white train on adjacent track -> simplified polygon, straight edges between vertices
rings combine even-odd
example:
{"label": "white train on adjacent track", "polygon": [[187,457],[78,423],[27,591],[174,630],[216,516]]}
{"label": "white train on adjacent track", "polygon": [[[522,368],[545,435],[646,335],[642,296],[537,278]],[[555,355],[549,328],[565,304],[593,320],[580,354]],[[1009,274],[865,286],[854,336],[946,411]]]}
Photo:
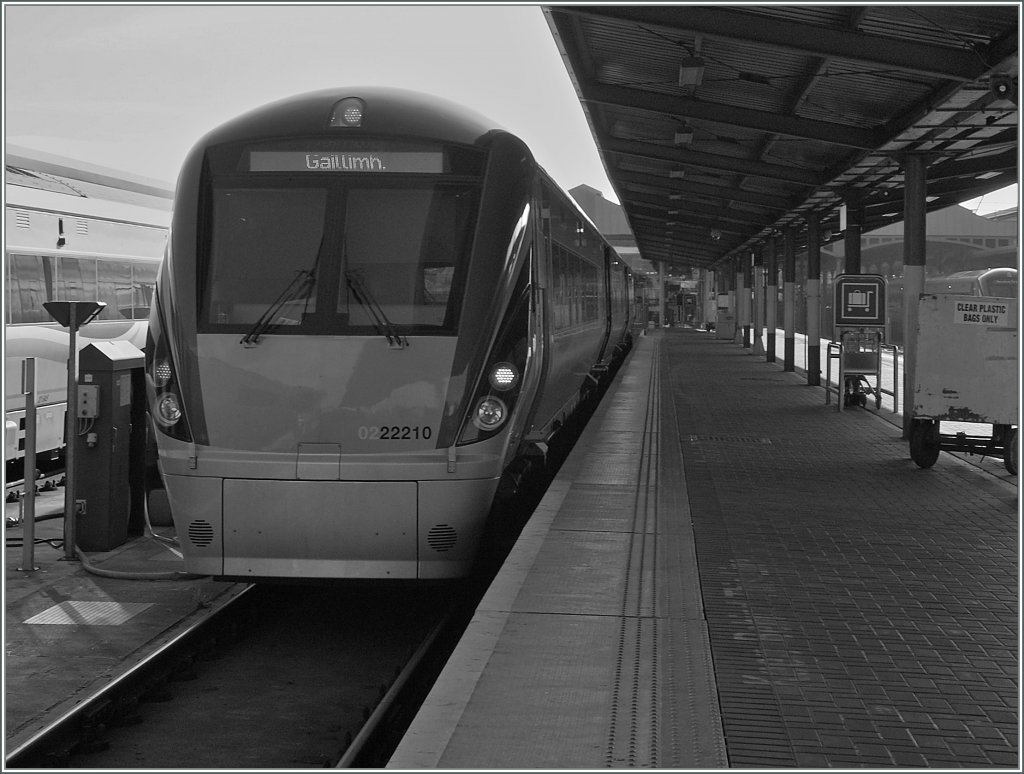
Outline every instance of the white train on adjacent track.
{"label": "white train on adjacent track", "polygon": [[158,429],[159,465],[188,571],[221,577],[264,578],[355,578],[423,580],[454,578],[470,573],[500,481],[513,478],[525,459],[542,456],[546,443],[629,349],[633,291],[630,271],[574,202],[542,171],[524,142],[479,116],[431,97],[392,89],[356,88],[309,93],[260,108],[212,131],[192,149],[178,179],[170,245],[160,274],[146,351],[150,412]]}
{"label": "white train on adjacent track", "polygon": [[67,382],[68,332],[50,318],[42,304],[48,301],[101,301],[107,304],[99,319],[81,328],[78,349],[96,341],[123,339],[143,348],[157,272],[166,243],[169,224],[171,191],[113,171],[8,147],[5,172],[4,345],[5,481],[15,481],[23,478],[25,402],[21,384],[23,359],[31,357],[36,360],[37,462],[40,469],[62,465],[64,443]]}

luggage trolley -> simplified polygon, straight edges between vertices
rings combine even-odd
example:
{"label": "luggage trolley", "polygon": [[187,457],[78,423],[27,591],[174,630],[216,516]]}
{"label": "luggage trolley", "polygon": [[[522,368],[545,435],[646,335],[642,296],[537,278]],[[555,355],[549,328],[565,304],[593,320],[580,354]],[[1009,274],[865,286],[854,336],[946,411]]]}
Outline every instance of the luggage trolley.
{"label": "luggage trolley", "polygon": [[[918,309],[918,350],[915,374],[914,400],[909,436],[911,458],[920,468],[932,467],[942,450],[1001,457],[1008,472],[1017,474],[1018,370],[1018,299],[946,294],[921,294]],[[943,423],[957,423],[952,432],[948,432],[950,425]]]}
{"label": "luggage trolley", "polygon": [[[842,328],[837,331],[840,344],[840,366],[839,377],[843,391],[842,406],[866,406],[869,395],[873,395],[876,409],[881,407],[881,353],[884,340],[884,329],[872,328]],[[874,385],[869,381],[868,376],[874,377]]]}

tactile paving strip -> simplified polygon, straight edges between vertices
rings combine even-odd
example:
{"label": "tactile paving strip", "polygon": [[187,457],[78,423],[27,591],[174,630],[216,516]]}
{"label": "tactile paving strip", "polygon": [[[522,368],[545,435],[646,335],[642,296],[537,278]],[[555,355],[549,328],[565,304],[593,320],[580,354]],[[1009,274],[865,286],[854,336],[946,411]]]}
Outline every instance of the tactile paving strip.
{"label": "tactile paving strip", "polygon": [[147,608],[151,607],[151,603],[122,603],[110,601],[65,601],[49,608],[24,621],[25,624],[55,625],[121,625]]}

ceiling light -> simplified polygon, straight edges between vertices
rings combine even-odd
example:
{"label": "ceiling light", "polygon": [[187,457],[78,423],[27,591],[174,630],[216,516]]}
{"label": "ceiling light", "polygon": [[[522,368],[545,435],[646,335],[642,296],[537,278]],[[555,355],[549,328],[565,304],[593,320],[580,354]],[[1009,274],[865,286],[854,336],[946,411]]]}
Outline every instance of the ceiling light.
{"label": "ceiling light", "polygon": [[675,130],[674,139],[675,145],[687,145],[692,143],[694,134],[692,127],[684,124]]}
{"label": "ceiling light", "polygon": [[684,178],[685,170],[679,169],[674,170],[670,170],[669,175],[670,179],[680,179]]}
{"label": "ceiling light", "polygon": [[679,86],[699,86],[702,82],[704,71],[704,60],[699,57],[690,57],[682,60],[679,73]]}

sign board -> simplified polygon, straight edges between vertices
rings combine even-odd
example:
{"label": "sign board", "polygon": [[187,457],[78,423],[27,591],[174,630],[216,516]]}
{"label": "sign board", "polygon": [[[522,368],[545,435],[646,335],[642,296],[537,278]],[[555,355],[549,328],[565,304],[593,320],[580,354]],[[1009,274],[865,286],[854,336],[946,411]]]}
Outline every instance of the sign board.
{"label": "sign board", "polygon": [[985,298],[972,296],[970,297],[953,297],[952,302],[954,309],[954,323],[962,325],[974,325],[1008,327],[1011,323],[1009,312],[1010,304],[1009,299]]}
{"label": "sign board", "polygon": [[840,326],[886,326],[886,279],[880,275],[844,275],[837,276],[835,283],[835,325]]}
{"label": "sign board", "polygon": [[1018,299],[947,294],[921,294],[918,305],[917,360],[914,376],[913,416],[939,420],[1013,425],[1018,423],[1019,368],[1018,329]]}

